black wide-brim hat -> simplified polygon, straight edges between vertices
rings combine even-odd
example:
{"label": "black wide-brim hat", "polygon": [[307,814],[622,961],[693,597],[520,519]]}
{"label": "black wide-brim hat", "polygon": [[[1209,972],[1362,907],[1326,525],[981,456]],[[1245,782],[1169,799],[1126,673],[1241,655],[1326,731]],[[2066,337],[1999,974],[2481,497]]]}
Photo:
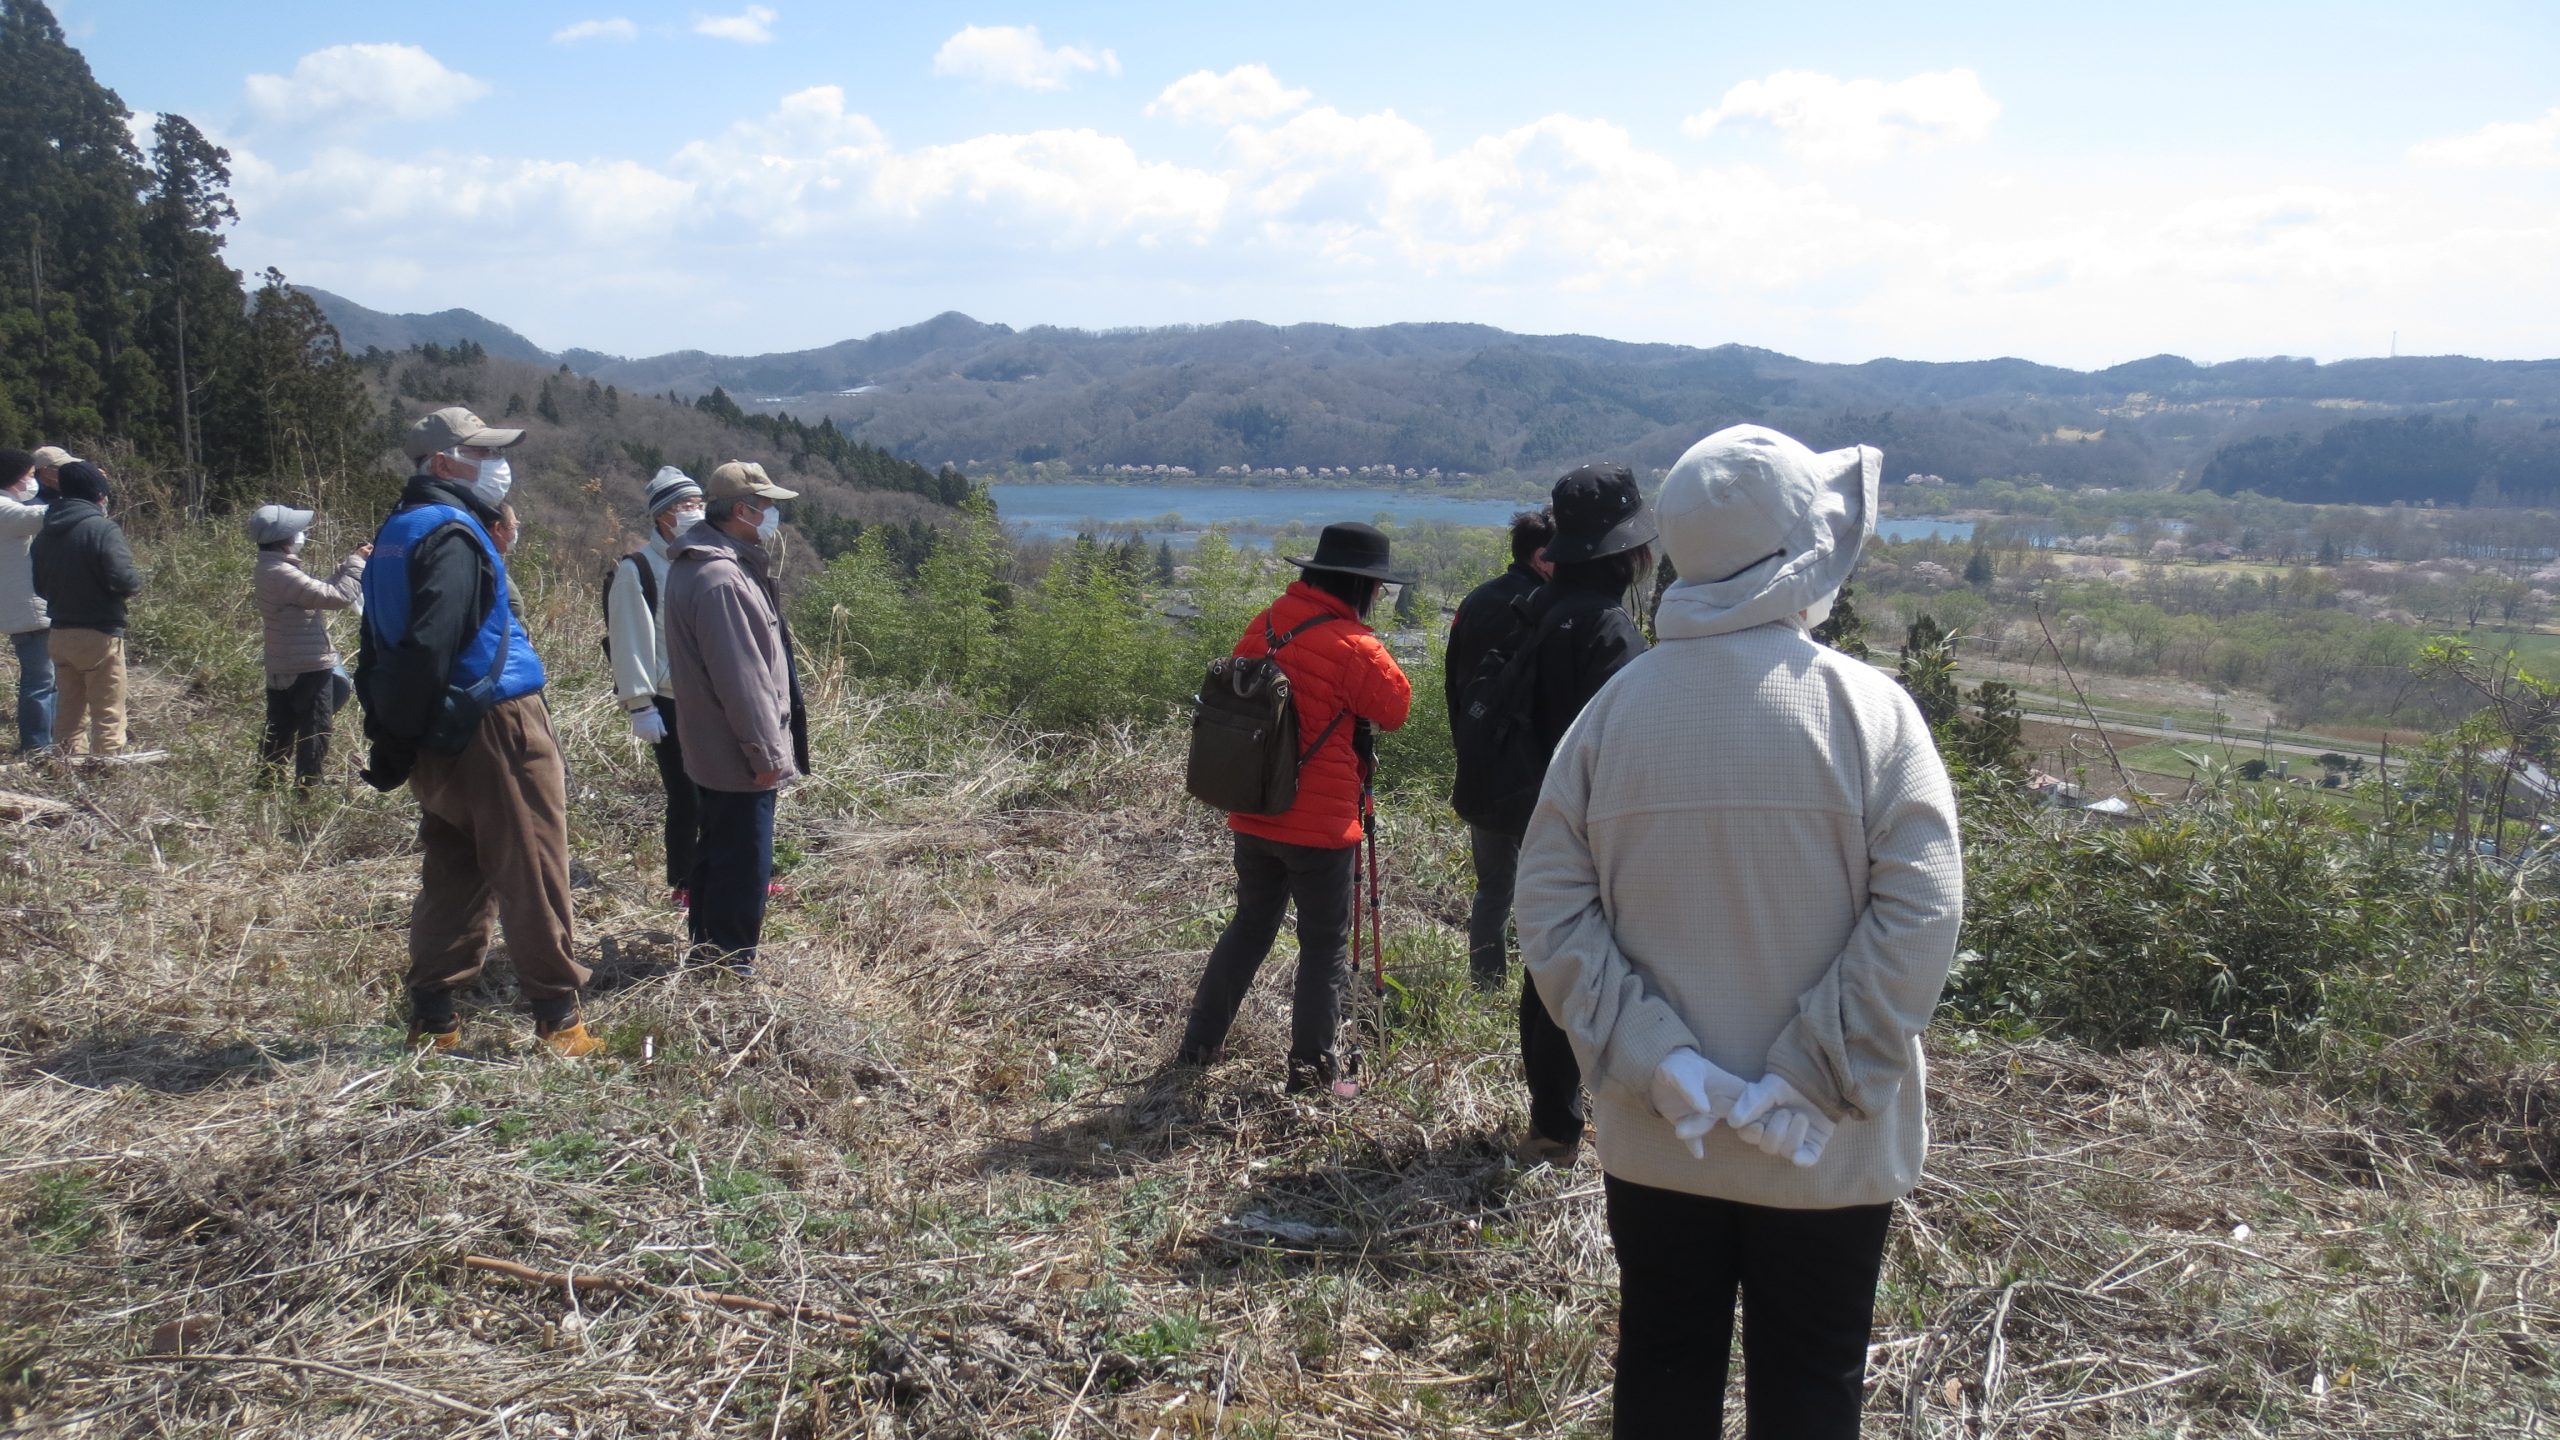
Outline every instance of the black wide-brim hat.
{"label": "black wide-brim hat", "polygon": [[1412,577],[1389,570],[1390,539],[1374,526],[1359,522],[1341,522],[1327,525],[1321,532],[1313,557],[1285,557],[1287,562],[1304,570],[1334,571],[1399,585],[1412,583]]}
{"label": "black wide-brim hat", "polygon": [[1556,483],[1550,500],[1557,532],[1543,553],[1550,564],[1574,563],[1606,557],[1650,543],[1658,537],[1658,524],[1630,470],[1620,465],[1590,465],[1575,469]]}

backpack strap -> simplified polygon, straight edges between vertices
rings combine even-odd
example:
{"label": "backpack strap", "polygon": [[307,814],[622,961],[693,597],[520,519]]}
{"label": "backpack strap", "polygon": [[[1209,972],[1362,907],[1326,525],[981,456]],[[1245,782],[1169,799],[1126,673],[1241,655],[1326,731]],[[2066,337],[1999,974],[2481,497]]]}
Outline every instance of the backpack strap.
{"label": "backpack strap", "polygon": [[[1277,653],[1286,644],[1316,626],[1344,618],[1330,613],[1321,613],[1299,624],[1284,634],[1275,633],[1267,609],[1262,617],[1266,633],[1266,658]],[[1351,713],[1347,704],[1336,713],[1312,743],[1299,753],[1296,763],[1301,767],[1318,752]]]}

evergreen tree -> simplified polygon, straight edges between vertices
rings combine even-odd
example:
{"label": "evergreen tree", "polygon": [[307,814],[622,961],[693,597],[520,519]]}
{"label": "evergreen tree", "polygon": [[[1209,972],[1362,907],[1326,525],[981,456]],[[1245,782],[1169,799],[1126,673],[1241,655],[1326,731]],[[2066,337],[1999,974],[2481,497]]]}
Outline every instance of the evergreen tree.
{"label": "evergreen tree", "polygon": [[1158,584],[1170,585],[1178,579],[1178,568],[1168,539],[1160,541],[1155,558],[1155,578]]}
{"label": "evergreen tree", "polygon": [[2024,771],[2023,718],[2016,690],[2002,681],[1984,681],[1973,690],[1974,713],[1962,721],[1958,747],[1966,760],[1978,769],[2016,776]]}
{"label": "evergreen tree", "polygon": [[1993,583],[1996,573],[1991,554],[1986,546],[1977,542],[1962,572],[1963,578],[1966,583],[1977,588],[1986,588]]}
{"label": "evergreen tree", "polygon": [[1910,624],[1897,663],[1897,679],[1910,694],[1932,731],[1941,731],[1959,718],[1960,692],[1955,676],[1955,654],[1953,640],[1928,613],[1922,613]]}
{"label": "evergreen tree", "polygon": [[1854,587],[1844,584],[1835,599],[1830,615],[1810,632],[1814,639],[1856,659],[1866,660],[1871,653],[1864,637],[1864,622],[1853,602]]}

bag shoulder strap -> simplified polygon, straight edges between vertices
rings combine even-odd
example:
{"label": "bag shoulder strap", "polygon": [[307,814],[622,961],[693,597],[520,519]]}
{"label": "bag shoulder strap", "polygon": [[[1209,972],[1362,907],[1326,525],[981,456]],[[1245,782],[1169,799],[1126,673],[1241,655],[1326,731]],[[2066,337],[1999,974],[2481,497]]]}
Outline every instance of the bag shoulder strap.
{"label": "bag shoulder strap", "polygon": [[659,607],[658,590],[653,568],[647,562],[646,551],[635,551],[623,557],[622,562],[633,566],[644,603],[654,617]]}
{"label": "bag shoulder strap", "polygon": [[1270,614],[1267,609],[1261,617],[1266,631],[1266,657],[1273,654],[1303,633],[1325,623],[1339,620],[1343,617],[1327,613],[1321,613],[1299,624],[1284,634],[1276,633],[1270,619]]}

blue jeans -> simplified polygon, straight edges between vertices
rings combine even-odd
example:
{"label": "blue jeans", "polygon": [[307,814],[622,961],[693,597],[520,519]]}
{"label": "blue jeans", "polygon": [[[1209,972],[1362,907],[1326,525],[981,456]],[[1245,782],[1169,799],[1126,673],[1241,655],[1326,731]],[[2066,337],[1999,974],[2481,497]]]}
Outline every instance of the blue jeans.
{"label": "blue jeans", "polygon": [[777,791],[729,792],[705,788],[700,789],[700,835],[691,873],[689,931],[697,958],[750,967],[757,956],[772,870],[773,837]]}
{"label": "blue jeans", "polygon": [[16,717],[21,751],[36,751],[52,746],[56,691],[54,669],[49,650],[49,629],[39,629],[10,635],[19,668]]}

